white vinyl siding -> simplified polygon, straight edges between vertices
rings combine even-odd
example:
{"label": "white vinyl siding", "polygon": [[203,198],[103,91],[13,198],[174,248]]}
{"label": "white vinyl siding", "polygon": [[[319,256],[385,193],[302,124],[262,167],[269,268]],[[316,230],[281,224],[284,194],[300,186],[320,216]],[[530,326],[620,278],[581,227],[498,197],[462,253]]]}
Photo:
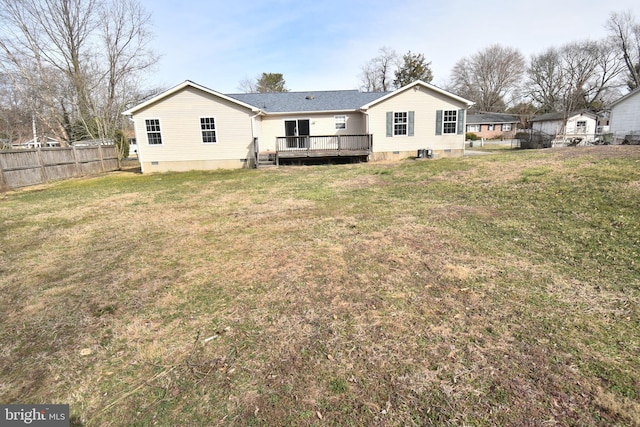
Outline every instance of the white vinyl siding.
{"label": "white vinyl siding", "polygon": [[[205,92],[193,87],[187,87],[133,114],[135,123],[140,157],[145,164],[157,162],[162,170],[177,170],[179,164],[183,164],[186,170],[203,168],[206,162],[214,162],[229,161],[225,167],[242,167],[252,157],[253,141],[252,123],[255,123],[256,137],[259,130],[259,117],[252,119],[255,113],[249,109],[235,103]],[[156,119],[161,128],[161,144],[143,144],[142,141],[147,141],[147,136],[145,119]],[[200,120],[207,117],[215,117],[215,143],[203,143],[203,130]],[[261,137],[260,142],[265,139]]]}
{"label": "white vinyl siding", "polygon": [[611,110],[610,123],[609,122],[611,132],[640,132],[640,89],[636,89],[636,91],[630,94],[624,99],[613,105]]}
{"label": "white vinyl siding", "polygon": [[366,133],[365,115],[358,113],[348,113],[343,115],[346,117],[347,129],[336,129],[336,114],[332,113],[302,113],[297,117],[294,115],[275,115],[262,117],[261,122],[261,127],[260,150],[275,150],[275,144],[276,138],[285,136],[285,130],[283,124],[283,120],[306,119],[310,119],[310,135],[314,136],[331,135],[358,135]]}
{"label": "white vinyl siding", "polygon": [[[442,116],[443,110],[454,110],[458,111],[460,126],[464,126],[464,112],[465,104],[422,86],[416,86],[417,90],[406,90],[371,107],[367,112],[369,128],[369,133],[373,134],[373,153],[388,153],[389,157],[397,154],[403,156],[415,155],[417,149],[431,148],[435,152],[449,150],[462,153],[464,146],[464,127],[459,128],[460,133],[442,135]],[[413,131],[413,137],[393,137],[393,111],[398,112],[407,111],[414,114],[413,130],[410,125],[408,132]],[[440,122],[439,127],[437,118],[440,114]]]}

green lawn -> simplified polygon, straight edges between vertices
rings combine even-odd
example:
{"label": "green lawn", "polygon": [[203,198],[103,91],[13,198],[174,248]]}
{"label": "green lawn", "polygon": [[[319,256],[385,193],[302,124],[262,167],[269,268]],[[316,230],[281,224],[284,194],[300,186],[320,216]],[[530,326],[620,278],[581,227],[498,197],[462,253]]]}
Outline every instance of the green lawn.
{"label": "green lawn", "polygon": [[146,425],[468,425],[479,426],[512,425],[640,426],[640,147],[617,146],[531,151],[505,150],[485,156],[427,161],[143,175],[125,171],[0,194],[0,403],[70,403],[73,425],[101,426]]}

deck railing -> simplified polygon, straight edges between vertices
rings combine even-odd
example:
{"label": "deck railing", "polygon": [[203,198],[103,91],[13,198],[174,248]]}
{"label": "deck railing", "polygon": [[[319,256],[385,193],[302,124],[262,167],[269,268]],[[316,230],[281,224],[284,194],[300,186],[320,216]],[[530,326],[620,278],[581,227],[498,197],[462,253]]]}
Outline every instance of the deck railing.
{"label": "deck railing", "polygon": [[329,155],[350,155],[354,153],[370,152],[372,144],[372,136],[368,134],[362,135],[338,135],[316,136],[298,136],[276,137],[276,151],[279,153],[286,153],[293,154],[297,152],[301,155],[305,155],[304,152],[313,152],[316,156],[325,152]]}

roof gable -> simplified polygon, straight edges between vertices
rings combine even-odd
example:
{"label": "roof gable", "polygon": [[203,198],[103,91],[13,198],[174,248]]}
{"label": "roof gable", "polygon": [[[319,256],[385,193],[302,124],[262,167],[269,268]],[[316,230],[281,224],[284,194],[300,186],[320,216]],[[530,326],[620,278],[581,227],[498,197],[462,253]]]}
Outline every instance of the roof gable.
{"label": "roof gable", "polygon": [[620,103],[627,100],[628,99],[633,97],[638,94],[640,94],[640,86],[632,91],[623,96],[612,103],[611,103],[609,108],[611,108]]}
{"label": "roof gable", "polygon": [[467,105],[467,107],[473,106],[474,102],[458,96],[435,86],[420,80],[418,80],[394,91],[386,93],[383,97],[378,98],[367,104],[363,105],[361,109],[365,110],[394,96],[401,93],[416,87],[423,87],[427,89],[450,98],[454,100],[462,103]]}
{"label": "roof gable", "polygon": [[188,87],[194,88],[203,92],[239,105],[255,112],[259,112],[259,109],[254,106],[215,91],[188,80],[172,88],[167,90],[156,96],[122,113],[124,115],[132,115],[136,112],[160,101],[174,94],[179,92]]}

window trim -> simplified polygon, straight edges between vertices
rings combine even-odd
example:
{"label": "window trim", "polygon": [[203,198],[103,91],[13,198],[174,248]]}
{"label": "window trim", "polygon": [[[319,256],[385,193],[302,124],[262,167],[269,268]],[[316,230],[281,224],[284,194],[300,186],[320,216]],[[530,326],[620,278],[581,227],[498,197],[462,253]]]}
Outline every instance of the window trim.
{"label": "window trim", "polygon": [[[144,120],[145,128],[145,132],[147,145],[163,145],[162,130],[162,126],[160,118],[145,118]],[[148,122],[157,120],[157,125],[158,129],[157,131],[153,130],[149,130]],[[157,134],[159,142],[151,142],[150,135],[153,134]]]}
{"label": "window trim", "polygon": [[[215,115],[211,115],[207,116],[199,116],[200,131],[201,139],[201,144],[209,145],[210,144],[218,144],[218,140],[217,121]],[[213,119],[213,129],[203,129],[203,119]],[[205,132],[213,132],[213,137],[214,141],[205,141]]]}
{"label": "window trim", "polygon": [[503,132],[507,132],[512,131],[513,126],[512,125],[511,123],[503,123],[501,129]]}
{"label": "window trim", "polygon": [[[347,115],[335,115],[334,118],[334,122],[335,130],[347,130]],[[338,120],[342,119],[342,121]],[[342,125],[342,127],[338,126]]]}
{"label": "window trim", "polygon": [[[402,136],[409,136],[409,111],[393,111],[393,137]],[[404,121],[402,122],[397,121],[397,115],[404,115]],[[404,126],[404,133],[397,132]]]}
{"label": "window trim", "polygon": [[576,120],[575,131],[577,133],[586,133],[587,129],[587,120]]}
{"label": "window trim", "polygon": [[488,124],[487,127],[487,131],[493,131],[497,130],[495,128],[495,124]]}
{"label": "window trim", "polygon": [[480,132],[481,130],[481,125],[477,124],[467,124],[467,132]]}
{"label": "window trim", "polygon": [[[458,117],[459,113],[458,110],[442,110],[442,135],[454,135],[458,133]],[[447,124],[453,124],[453,128],[447,129]],[[453,113],[454,120],[450,120],[451,113]],[[449,120],[447,120],[447,113],[449,113]]]}

